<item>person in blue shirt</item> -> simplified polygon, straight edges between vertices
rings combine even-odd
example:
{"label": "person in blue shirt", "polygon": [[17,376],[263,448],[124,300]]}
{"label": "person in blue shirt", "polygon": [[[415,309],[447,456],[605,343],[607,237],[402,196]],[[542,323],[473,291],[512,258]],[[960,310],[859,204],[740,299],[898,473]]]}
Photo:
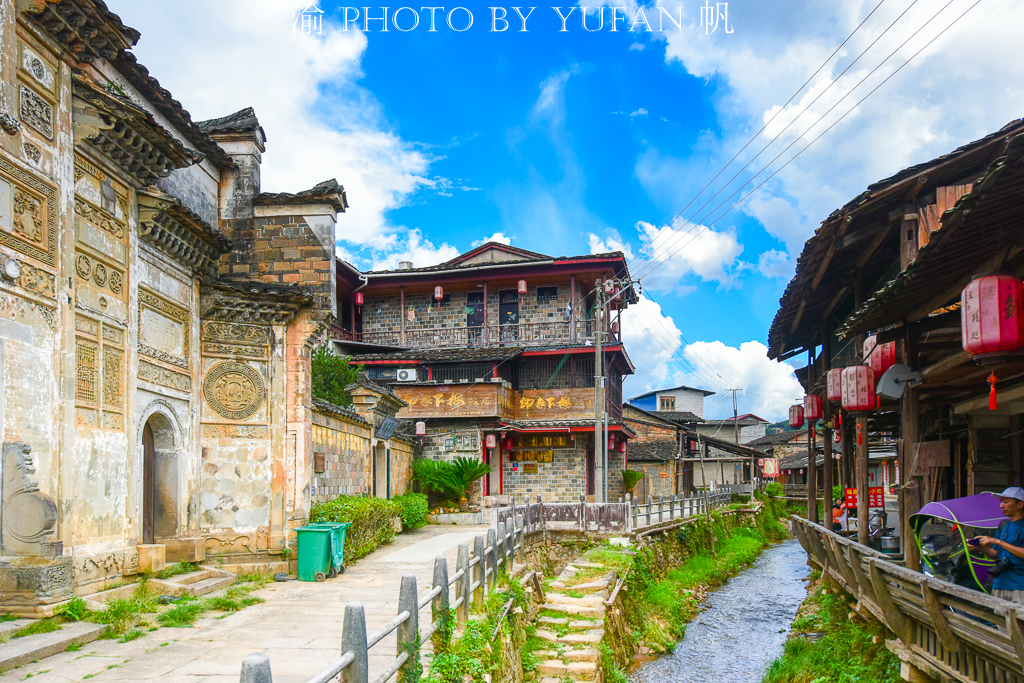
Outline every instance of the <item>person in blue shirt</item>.
{"label": "person in blue shirt", "polygon": [[1009,487],[998,495],[1001,510],[1009,519],[1009,523],[1003,523],[993,536],[979,536],[975,539],[980,543],[981,551],[990,558],[1001,560],[1009,560],[1009,567],[993,580],[993,596],[1024,605],[1024,487]]}

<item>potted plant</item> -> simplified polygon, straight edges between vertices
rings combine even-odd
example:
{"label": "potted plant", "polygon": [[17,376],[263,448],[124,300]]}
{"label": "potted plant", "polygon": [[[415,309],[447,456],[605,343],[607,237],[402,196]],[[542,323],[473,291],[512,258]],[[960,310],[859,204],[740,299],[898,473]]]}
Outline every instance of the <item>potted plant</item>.
{"label": "potted plant", "polygon": [[460,512],[469,512],[468,493],[473,484],[491,471],[490,466],[479,460],[463,457],[459,457],[446,464],[451,466],[442,470],[439,476],[440,481],[451,495],[459,501]]}

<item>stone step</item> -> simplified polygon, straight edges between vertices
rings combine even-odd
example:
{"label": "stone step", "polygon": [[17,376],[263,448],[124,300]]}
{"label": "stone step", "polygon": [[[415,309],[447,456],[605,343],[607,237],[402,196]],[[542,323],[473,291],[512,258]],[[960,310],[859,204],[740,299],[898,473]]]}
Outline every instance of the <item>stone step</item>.
{"label": "stone step", "polygon": [[572,628],[602,628],[604,624],[604,619],[578,620],[570,620],[568,617],[564,618],[558,618],[543,616],[537,619],[538,623],[565,626]]}
{"label": "stone step", "polygon": [[79,645],[91,642],[99,638],[107,627],[103,625],[83,622],[66,624],[58,631],[32,635],[14,639],[0,645],[0,671],[5,671],[65,651],[70,645]]}
{"label": "stone step", "polygon": [[584,617],[590,617],[603,618],[605,613],[603,603],[601,607],[583,606],[567,604],[558,604],[549,602],[542,605],[542,609],[559,612]]}
{"label": "stone step", "polygon": [[551,650],[534,651],[534,655],[539,658],[547,660],[560,659],[574,661],[590,661],[595,662],[599,660],[601,654],[597,651],[592,649],[581,649],[577,650],[568,650],[563,653]]}
{"label": "stone step", "polygon": [[603,592],[587,595],[581,598],[577,598],[563,594],[549,591],[546,595],[548,603],[571,605],[594,607],[603,606],[604,600],[608,597]]}
{"label": "stone step", "polygon": [[200,597],[228,587],[235,583],[235,577],[212,577],[195,583],[189,584],[185,586],[186,594],[192,597]]}
{"label": "stone step", "polygon": [[204,569],[188,573],[177,575],[161,580],[170,583],[185,585],[199,582],[209,578],[214,574],[210,571]]}
{"label": "stone step", "polygon": [[610,579],[605,578],[595,581],[572,585],[571,588],[577,590],[582,590],[603,589],[609,587],[611,583]]}
{"label": "stone step", "polygon": [[568,634],[560,636],[545,629],[537,629],[535,634],[537,638],[555,643],[572,644],[583,643],[594,644],[598,643],[602,640],[604,633],[604,629],[596,629],[584,634]]}
{"label": "stone step", "polygon": [[579,661],[566,664],[559,660],[547,660],[540,663],[537,668],[538,674],[554,676],[557,678],[563,678],[568,677],[574,680],[595,680],[597,676],[597,666],[595,662],[589,661]]}
{"label": "stone step", "polygon": [[0,636],[8,634],[32,623],[33,619],[24,618],[21,618],[5,622],[0,622]]}

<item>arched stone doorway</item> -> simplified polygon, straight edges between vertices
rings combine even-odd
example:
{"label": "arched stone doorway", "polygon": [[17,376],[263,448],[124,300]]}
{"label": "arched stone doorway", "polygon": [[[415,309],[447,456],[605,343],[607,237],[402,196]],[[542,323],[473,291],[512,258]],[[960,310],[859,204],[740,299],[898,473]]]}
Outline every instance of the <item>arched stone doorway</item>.
{"label": "arched stone doorway", "polygon": [[142,437],[142,539],[144,544],[153,544],[157,539],[177,537],[178,532],[178,502],[179,454],[176,444],[176,429],[173,422],[164,413],[156,412],[150,415],[143,428]]}

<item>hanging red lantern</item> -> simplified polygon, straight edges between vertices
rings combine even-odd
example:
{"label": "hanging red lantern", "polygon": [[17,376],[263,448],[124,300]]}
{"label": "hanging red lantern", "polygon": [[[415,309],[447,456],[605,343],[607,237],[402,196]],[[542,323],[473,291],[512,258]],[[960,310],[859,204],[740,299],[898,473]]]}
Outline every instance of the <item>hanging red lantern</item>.
{"label": "hanging red lantern", "polygon": [[795,405],[790,407],[789,412],[789,424],[792,429],[797,429],[803,426],[804,422],[804,408],[800,405]]}
{"label": "hanging red lantern", "polygon": [[620,441],[618,445],[618,452],[621,453],[625,453],[627,448],[626,441]]}
{"label": "hanging red lantern", "polygon": [[963,291],[961,297],[962,347],[979,362],[997,362],[1024,346],[1024,316],[1021,312],[1024,284],[1015,278],[1003,275],[978,276],[971,281]]}
{"label": "hanging red lantern", "polygon": [[424,421],[419,421],[415,423],[416,436],[424,436],[426,433],[426,425]]}
{"label": "hanging red lantern", "polygon": [[364,294],[361,292],[356,292],[354,295],[354,302],[358,309],[361,313],[361,307],[364,303]]}
{"label": "hanging red lantern", "polygon": [[444,292],[442,286],[435,286],[434,291],[434,300],[441,301],[444,297]]}
{"label": "hanging red lantern", "polygon": [[823,410],[821,397],[814,394],[804,396],[804,416],[806,420],[813,423],[820,419],[823,414]]}
{"label": "hanging red lantern", "polygon": [[514,443],[511,437],[505,437],[502,442],[502,445],[505,450],[510,450],[514,447]]}
{"label": "hanging red lantern", "polygon": [[896,346],[895,341],[882,344],[876,344],[869,357],[869,364],[876,377],[880,377],[891,367],[895,364]]}
{"label": "hanging red lantern", "polygon": [[834,442],[837,443],[841,443],[842,439],[842,434],[840,430],[835,430],[834,433]]}
{"label": "hanging red lantern", "polygon": [[872,369],[866,365],[854,365],[844,369],[842,375],[842,390],[843,394],[842,403],[843,408],[851,412],[868,412],[876,407],[875,384],[875,378]]}
{"label": "hanging red lantern", "polygon": [[617,335],[619,334],[619,323],[616,321],[611,323],[611,330],[612,334]]}
{"label": "hanging red lantern", "polygon": [[608,442],[608,447],[609,451],[614,450],[616,441],[614,437],[609,437]]}
{"label": "hanging red lantern", "polygon": [[519,295],[525,295],[527,292],[527,281],[520,279],[517,284],[517,290]]}
{"label": "hanging red lantern", "polygon": [[829,401],[837,402],[842,400],[841,380],[842,368],[834,368],[829,370],[826,376],[826,394]]}
{"label": "hanging red lantern", "polygon": [[495,448],[497,444],[497,440],[495,434],[487,434],[485,437],[485,444],[487,448]]}

